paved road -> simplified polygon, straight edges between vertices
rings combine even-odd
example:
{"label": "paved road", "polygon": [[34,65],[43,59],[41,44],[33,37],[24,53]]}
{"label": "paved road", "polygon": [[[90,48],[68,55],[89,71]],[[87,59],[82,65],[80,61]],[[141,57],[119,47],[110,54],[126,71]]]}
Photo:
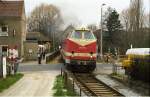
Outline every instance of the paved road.
{"label": "paved road", "polygon": [[[113,73],[113,65],[109,63],[99,63],[98,62],[97,67],[95,70],[95,74],[109,74]],[[120,67],[117,68],[117,73],[122,74],[126,73],[125,72],[124,69],[123,69]]]}
{"label": "paved road", "polygon": [[39,72],[44,71],[59,71],[61,67],[62,64],[57,63],[53,64],[49,63],[51,64],[37,64],[37,62],[32,62],[32,64],[30,63],[24,63],[19,66],[19,70],[18,71],[23,73],[30,72],[38,72],[41,71]]}
{"label": "paved road", "polygon": [[15,84],[8,89],[1,93],[0,92],[0,96],[17,96],[21,97],[28,96],[52,96],[53,94],[52,88],[53,86],[55,77],[59,74],[60,74],[60,72],[61,64],[45,64],[39,65],[35,62],[32,62],[28,63],[20,64],[19,68],[19,72],[23,73],[24,75],[24,77]]}

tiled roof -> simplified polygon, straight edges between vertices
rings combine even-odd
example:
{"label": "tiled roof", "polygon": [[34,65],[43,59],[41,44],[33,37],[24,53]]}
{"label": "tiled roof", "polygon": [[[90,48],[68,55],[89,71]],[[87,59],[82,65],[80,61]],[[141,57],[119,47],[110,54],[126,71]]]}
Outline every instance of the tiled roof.
{"label": "tiled roof", "polygon": [[0,17],[22,17],[22,14],[24,10],[24,1],[23,0],[17,1],[6,1],[2,0],[1,2],[0,0]]}
{"label": "tiled roof", "polygon": [[37,40],[46,41],[50,41],[50,39],[45,35],[39,32],[28,32],[26,35],[26,40]]}

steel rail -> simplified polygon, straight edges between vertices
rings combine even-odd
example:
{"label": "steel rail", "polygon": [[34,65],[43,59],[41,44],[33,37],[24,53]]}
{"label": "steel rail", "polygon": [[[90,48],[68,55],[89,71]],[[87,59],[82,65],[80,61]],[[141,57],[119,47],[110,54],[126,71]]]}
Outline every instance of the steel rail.
{"label": "steel rail", "polygon": [[120,93],[116,90],[109,86],[103,82],[95,78],[92,74],[87,74],[75,73],[74,72],[73,77],[78,83],[79,84],[81,84],[78,86],[82,86],[82,88],[84,87],[85,89],[81,89],[84,91],[85,90],[90,92],[86,94],[89,96],[124,96],[124,95]]}

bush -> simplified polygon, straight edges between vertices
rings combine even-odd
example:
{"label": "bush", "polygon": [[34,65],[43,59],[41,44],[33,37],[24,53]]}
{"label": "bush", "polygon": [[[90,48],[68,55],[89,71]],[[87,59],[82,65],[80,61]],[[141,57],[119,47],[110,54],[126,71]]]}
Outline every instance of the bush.
{"label": "bush", "polygon": [[134,58],[134,61],[132,65],[131,66],[131,71],[130,76],[134,79],[141,80],[146,82],[150,82],[150,76],[149,78],[150,70],[150,57],[148,56],[145,58]]}

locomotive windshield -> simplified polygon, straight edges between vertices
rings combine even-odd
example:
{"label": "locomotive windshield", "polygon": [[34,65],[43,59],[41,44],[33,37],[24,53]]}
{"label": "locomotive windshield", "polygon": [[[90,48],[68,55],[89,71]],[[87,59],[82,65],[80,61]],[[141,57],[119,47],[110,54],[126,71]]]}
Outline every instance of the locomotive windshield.
{"label": "locomotive windshield", "polygon": [[87,39],[95,39],[94,35],[90,32],[85,32],[84,34],[84,38]]}
{"label": "locomotive windshield", "polygon": [[72,34],[72,38],[79,39],[83,38],[82,37],[82,33],[80,32],[73,32]]}
{"label": "locomotive windshield", "polygon": [[74,33],[73,31],[71,37],[75,39],[95,39],[94,35],[89,31],[75,31]]}

